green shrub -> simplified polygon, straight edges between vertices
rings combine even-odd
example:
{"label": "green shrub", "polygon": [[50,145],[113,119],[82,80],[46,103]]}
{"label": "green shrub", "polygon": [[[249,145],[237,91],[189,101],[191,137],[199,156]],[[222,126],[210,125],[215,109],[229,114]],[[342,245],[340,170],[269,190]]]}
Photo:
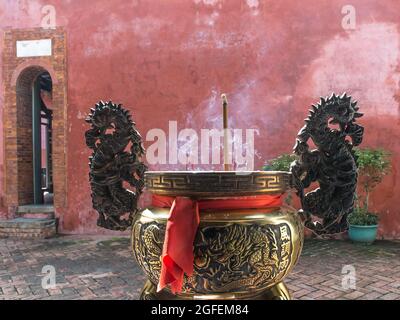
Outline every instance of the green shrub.
{"label": "green shrub", "polygon": [[[379,148],[377,149],[369,148],[359,149],[359,148],[354,150],[357,158],[358,171],[359,175],[359,182],[362,186],[365,193],[365,196],[363,202],[364,209],[368,212],[369,202],[369,198],[370,194],[377,185],[382,181],[383,177],[389,173],[391,169],[390,155],[392,155],[387,151]],[[360,198],[360,195],[357,196]]]}
{"label": "green shrub", "polygon": [[363,208],[355,208],[353,212],[349,215],[348,220],[349,224],[356,225],[367,226],[374,225],[378,224],[379,218],[376,214],[368,212]]}
{"label": "green shrub", "polygon": [[370,148],[356,148],[355,153],[357,157],[358,168],[361,174],[368,174],[367,170],[373,169],[380,172],[382,177],[390,171],[390,152],[380,148],[376,149]]}
{"label": "green shrub", "polygon": [[267,161],[264,165],[262,169],[262,170],[267,171],[289,171],[291,163],[295,160],[296,160],[296,155],[292,154],[283,154],[275,158]]}
{"label": "green shrub", "polygon": [[382,181],[383,177],[389,173],[391,168],[390,155],[388,151],[379,148],[375,149],[371,148],[356,148],[355,152],[357,159],[358,171],[359,177],[358,181],[364,192],[363,199],[360,193],[357,194],[357,206],[349,216],[348,219],[349,224],[366,226],[378,224],[379,218],[376,214],[369,211],[369,200],[370,194],[377,185]]}

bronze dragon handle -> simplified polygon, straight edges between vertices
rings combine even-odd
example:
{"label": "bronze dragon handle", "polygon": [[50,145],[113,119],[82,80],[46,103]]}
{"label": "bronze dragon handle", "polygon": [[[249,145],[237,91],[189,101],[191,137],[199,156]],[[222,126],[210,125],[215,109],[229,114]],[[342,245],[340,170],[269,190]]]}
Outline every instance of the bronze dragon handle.
{"label": "bronze dragon handle", "polygon": [[[302,204],[301,214],[305,220],[305,226],[319,235],[345,232],[348,226],[347,217],[353,210],[358,175],[357,170],[357,160],[353,148],[362,142],[364,128],[355,122],[364,114],[358,112],[357,102],[352,101],[351,97],[345,93],[340,96],[333,94],[329,97],[323,98],[309,110],[309,116],[305,120],[305,124],[298,133],[294,150],[297,159],[292,164],[290,170],[293,177],[293,183]],[[319,187],[307,193],[304,192],[313,182],[317,182]],[[308,143],[310,138],[317,148],[311,151]],[[313,221],[312,217],[317,217],[321,221]]]}
{"label": "bronze dragon handle", "polygon": [[[98,226],[109,229],[122,231],[130,227],[137,209],[137,203],[144,186],[144,172],[148,169],[141,159],[145,151],[142,145],[142,140],[128,111],[123,108],[121,104],[116,104],[110,101],[106,102],[99,101],[85,120],[92,126],[85,132],[86,144],[93,151],[89,159],[89,177],[93,207],[99,213]],[[129,189],[124,186],[124,182],[129,185]]]}

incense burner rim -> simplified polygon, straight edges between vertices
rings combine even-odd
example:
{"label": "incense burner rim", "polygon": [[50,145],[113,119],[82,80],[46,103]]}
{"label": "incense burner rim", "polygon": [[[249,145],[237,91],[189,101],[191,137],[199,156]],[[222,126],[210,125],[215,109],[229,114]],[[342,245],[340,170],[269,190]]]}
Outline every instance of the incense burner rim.
{"label": "incense burner rim", "polygon": [[264,170],[240,171],[234,171],[214,170],[147,170],[144,175],[161,174],[166,174],[164,175],[173,174],[189,174],[193,175],[212,174],[234,175],[243,176],[251,174],[272,174],[270,175],[277,174],[286,174],[291,175],[291,172],[287,171],[269,171]]}
{"label": "incense burner rim", "polygon": [[284,193],[292,188],[292,173],[283,171],[215,171],[147,171],[144,175],[144,181],[146,190],[159,195],[197,197],[218,197],[249,196],[275,194],[275,195]]}

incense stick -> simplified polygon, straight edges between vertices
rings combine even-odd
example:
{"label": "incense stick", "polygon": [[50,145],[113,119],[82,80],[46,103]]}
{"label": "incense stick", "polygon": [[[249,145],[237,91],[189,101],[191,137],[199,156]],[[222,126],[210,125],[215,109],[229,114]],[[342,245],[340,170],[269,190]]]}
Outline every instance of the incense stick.
{"label": "incense stick", "polygon": [[228,103],[227,99],[226,94],[222,94],[221,97],[223,109],[223,128],[224,132],[223,153],[224,171],[230,171],[229,158],[229,145],[228,124]]}

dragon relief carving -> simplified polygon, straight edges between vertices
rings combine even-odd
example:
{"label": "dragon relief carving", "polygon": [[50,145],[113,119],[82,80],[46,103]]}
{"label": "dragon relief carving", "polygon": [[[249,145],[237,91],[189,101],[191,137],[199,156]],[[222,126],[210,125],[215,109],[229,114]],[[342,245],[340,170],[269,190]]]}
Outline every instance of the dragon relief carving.
{"label": "dragon relief carving", "polygon": [[[277,225],[245,224],[230,223],[218,226],[208,226],[199,228],[194,247],[194,273],[189,278],[186,274],[182,292],[210,293],[217,292],[232,292],[239,291],[244,288],[256,290],[263,287],[273,279],[280,279],[285,275],[290,264],[292,251],[292,244],[290,227],[284,223]],[[161,267],[160,259],[165,231],[165,225],[155,222],[147,223],[136,223],[132,240],[135,258],[148,275],[151,281],[156,284],[159,278]]]}
{"label": "dragon relief carving", "polygon": [[164,224],[153,223],[143,224],[139,222],[135,223],[131,240],[132,244],[133,254],[137,262],[143,269],[153,284],[157,284],[161,273],[161,257],[166,225]]}
{"label": "dragon relief carving", "polygon": [[[141,160],[144,150],[141,137],[135,126],[128,111],[123,108],[121,104],[99,101],[85,120],[92,126],[85,133],[86,143],[93,151],[89,159],[89,176],[93,208],[97,210],[99,214],[97,224],[101,227],[113,230],[125,230],[132,225],[133,216],[137,210],[137,202],[144,186],[143,176],[147,168]],[[132,191],[124,187],[124,182],[130,185]]]}
{"label": "dragon relief carving", "polygon": [[[357,178],[357,161],[353,148],[362,142],[364,128],[355,122],[364,114],[358,112],[357,102],[352,100],[345,92],[341,97],[334,94],[326,98],[321,98],[320,102],[311,107],[309,117],[305,120],[306,124],[302,127],[297,136],[294,152],[299,158],[292,163],[290,171],[292,172],[294,185],[301,200],[302,208],[299,213],[305,218],[305,226],[320,235],[343,232],[348,228],[347,215],[353,211]],[[305,194],[305,190],[315,181],[319,183],[319,188]],[[311,151],[308,142],[310,138],[317,148]],[[313,221],[312,217],[317,217],[322,221]],[[337,125],[337,128],[331,128],[330,125]]]}

